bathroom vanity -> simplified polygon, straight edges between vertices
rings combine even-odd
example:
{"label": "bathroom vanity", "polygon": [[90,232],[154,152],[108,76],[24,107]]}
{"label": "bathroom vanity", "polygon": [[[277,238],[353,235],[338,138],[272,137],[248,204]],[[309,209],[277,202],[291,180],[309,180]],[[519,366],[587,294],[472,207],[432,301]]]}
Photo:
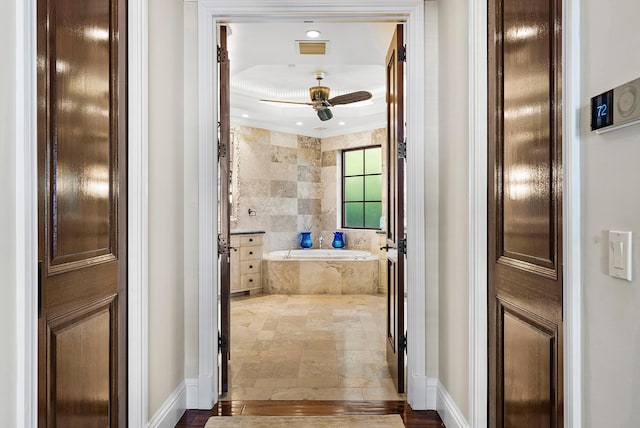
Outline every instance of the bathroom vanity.
{"label": "bathroom vanity", "polygon": [[265,231],[232,231],[230,235],[231,247],[237,249],[230,252],[230,293],[244,292],[248,291],[252,294],[262,292],[262,271],[263,237]]}

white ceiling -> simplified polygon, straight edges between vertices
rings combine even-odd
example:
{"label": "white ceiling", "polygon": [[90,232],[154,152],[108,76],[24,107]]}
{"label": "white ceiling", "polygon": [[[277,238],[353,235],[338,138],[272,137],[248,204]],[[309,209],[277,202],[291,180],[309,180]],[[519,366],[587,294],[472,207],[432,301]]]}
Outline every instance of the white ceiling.
{"label": "white ceiling", "polygon": [[[337,23],[317,22],[281,23],[230,23],[231,34],[228,38],[228,46],[231,69],[231,124],[250,126],[315,137],[328,137],[384,127],[386,123],[385,78],[385,56],[395,28],[395,23]],[[364,89],[374,94],[370,100],[331,108],[334,118],[321,122],[312,106],[268,103],[258,101],[262,98],[309,102],[309,87],[317,85],[314,75],[314,71],[324,71],[326,75],[322,84],[331,88],[330,97]],[[328,40],[327,55],[301,55],[297,53],[296,40]],[[322,34],[316,39],[309,39],[304,32],[310,29],[318,29]]]}

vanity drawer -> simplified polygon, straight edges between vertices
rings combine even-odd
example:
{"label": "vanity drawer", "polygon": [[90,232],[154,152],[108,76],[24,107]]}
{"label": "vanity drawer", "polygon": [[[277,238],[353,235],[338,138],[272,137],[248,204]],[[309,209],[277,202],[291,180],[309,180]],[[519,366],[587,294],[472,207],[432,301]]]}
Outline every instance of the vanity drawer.
{"label": "vanity drawer", "polygon": [[261,272],[261,261],[259,260],[245,260],[240,263],[240,273],[243,274],[250,274],[257,273]]}
{"label": "vanity drawer", "polygon": [[241,246],[239,250],[240,254],[240,261],[247,260],[258,260],[262,258],[262,246],[246,246],[248,247]]}
{"label": "vanity drawer", "polygon": [[256,273],[254,274],[245,274],[241,275],[241,289],[247,289],[258,288],[262,287],[261,280],[261,273]]}
{"label": "vanity drawer", "polygon": [[261,235],[241,235],[239,236],[240,240],[240,245],[243,246],[262,245],[263,243],[263,236]]}

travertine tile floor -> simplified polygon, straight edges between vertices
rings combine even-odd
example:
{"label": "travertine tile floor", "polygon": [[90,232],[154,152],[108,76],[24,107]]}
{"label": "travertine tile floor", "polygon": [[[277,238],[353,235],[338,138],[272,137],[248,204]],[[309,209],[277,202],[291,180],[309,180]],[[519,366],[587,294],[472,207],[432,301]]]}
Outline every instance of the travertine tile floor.
{"label": "travertine tile floor", "polygon": [[256,295],[233,297],[231,305],[231,332],[230,391],[222,400],[405,400],[405,394],[397,394],[387,367],[385,353],[386,295]]}

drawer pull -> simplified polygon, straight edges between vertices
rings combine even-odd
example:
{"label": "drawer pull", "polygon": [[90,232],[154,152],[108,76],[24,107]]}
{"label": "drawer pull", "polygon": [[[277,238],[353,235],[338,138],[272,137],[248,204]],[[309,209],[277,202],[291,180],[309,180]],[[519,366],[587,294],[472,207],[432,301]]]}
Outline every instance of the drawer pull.
{"label": "drawer pull", "polygon": [[249,282],[253,282],[253,279],[249,279]]}
{"label": "drawer pull", "polygon": [[251,251],[248,253],[251,255],[254,253]]}
{"label": "drawer pull", "polygon": [[249,238],[249,242],[253,242],[253,239],[251,238]]}
{"label": "drawer pull", "polygon": [[249,265],[249,269],[252,269],[253,267],[253,265]]}

